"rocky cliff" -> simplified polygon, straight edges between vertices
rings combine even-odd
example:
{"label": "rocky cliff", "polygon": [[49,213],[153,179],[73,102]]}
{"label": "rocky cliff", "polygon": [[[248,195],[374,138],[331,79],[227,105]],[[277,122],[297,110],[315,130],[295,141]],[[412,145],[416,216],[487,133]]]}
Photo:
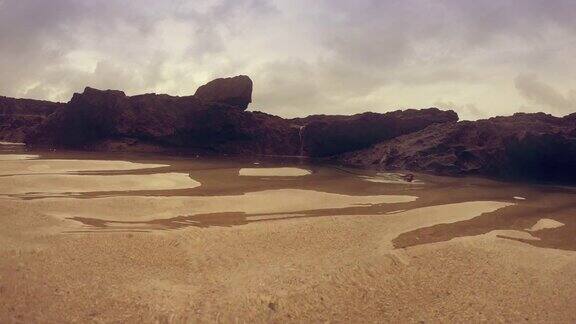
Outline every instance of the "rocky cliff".
{"label": "rocky cliff", "polygon": [[34,130],[38,126],[50,115],[60,108],[64,106],[64,104],[45,101],[25,99],[19,99],[4,97],[0,97],[0,140],[15,142],[22,142],[27,134]]}
{"label": "rocky cliff", "polygon": [[425,129],[382,142],[368,149],[346,153],[339,157],[340,162],[351,165],[375,168],[385,170],[406,170],[421,171],[447,175],[474,175],[491,176],[499,178],[576,183],[576,114],[560,118],[542,113],[527,114],[519,113],[512,116],[491,118],[484,120],[455,122],[439,125],[433,125]]}
{"label": "rocky cliff", "polygon": [[368,113],[351,116],[314,116],[296,120],[290,120],[259,112],[245,111],[251,100],[252,82],[246,75],[230,78],[217,79],[200,87],[193,96],[179,97],[165,95],[149,94],[129,97],[120,91],[86,88],[83,93],[74,94],[70,102],[53,114],[39,126],[27,134],[26,143],[33,146],[99,150],[179,149],[196,151],[238,154],[258,154],[323,157],[343,152],[365,148],[380,141],[422,129],[432,124],[457,120],[456,113],[433,109],[397,111],[383,114]]}
{"label": "rocky cliff", "polygon": [[382,114],[368,112],[351,116],[323,116],[319,115],[293,120],[303,126],[302,133],[304,140],[303,152],[308,156],[319,157],[325,157],[365,148],[382,141],[423,129],[430,125],[458,121],[458,115],[452,111],[441,111],[436,108],[399,110]]}
{"label": "rocky cliff", "polygon": [[194,96],[206,102],[216,102],[233,106],[238,107],[245,110],[252,101],[253,81],[247,76],[241,75],[236,77],[226,78],[220,78],[212,81],[198,88]]}
{"label": "rocky cliff", "polygon": [[223,154],[305,156],[319,158],[329,158],[349,165],[387,170],[413,170],[449,175],[481,175],[512,179],[524,179],[576,183],[576,114],[560,118],[544,114],[519,114],[476,121],[458,121],[458,115],[452,111],[442,111],[435,108],[400,110],[382,114],[366,113],[349,116],[317,115],[294,119],[286,119],[263,113],[246,110],[252,99],[252,81],[246,75],[214,80],[199,88],[194,95],[182,97],[154,94],[128,96],[121,91],[86,88],[82,93],[76,93],[67,104],[0,97],[0,140],[25,141],[31,147],[63,148],[89,150],[182,150],[194,152],[211,152]]}
{"label": "rocky cliff", "polygon": [[230,102],[222,103],[213,98],[205,100],[196,96],[176,97],[166,95],[148,94],[130,97],[120,91],[86,88],[83,93],[75,94],[72,100],[27,136],[26,143],[34,146],[97,150],[121,149],[126,150],[152,147],[158,150],[167,148],[239,154],[274,154],[280,152],[286,154],[296,154],[299,143],[298,132],[281,118],[262,113],[246,112],[243,107],[231,106]]}

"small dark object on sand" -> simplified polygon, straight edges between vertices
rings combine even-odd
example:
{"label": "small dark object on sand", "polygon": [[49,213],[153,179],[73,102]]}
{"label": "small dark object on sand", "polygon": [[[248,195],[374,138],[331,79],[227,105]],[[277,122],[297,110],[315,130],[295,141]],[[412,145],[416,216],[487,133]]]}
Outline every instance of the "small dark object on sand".
{"label": "small dark object on sand", "polygon": [[269,309],[273,311],[276,311],[277,307],[275,303],[274,302],[270,302],[268,305]]}
{"label": "small dark object on sand", "polygon": [[409,174],[403,175],[402,178],[407,182],[412,182],[414,179],[414,175],[410,173]]}

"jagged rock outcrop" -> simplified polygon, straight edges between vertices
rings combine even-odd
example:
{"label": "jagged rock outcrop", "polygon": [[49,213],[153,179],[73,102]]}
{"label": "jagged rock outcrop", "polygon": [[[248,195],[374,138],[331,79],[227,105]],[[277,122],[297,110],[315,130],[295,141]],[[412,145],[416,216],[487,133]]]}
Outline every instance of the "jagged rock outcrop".
{"label": "jagged rock outcrop", "polygon": [[28,144],[81,149],[88,148],[102,140],[109,139],[133,138],[143,140],[161,139],[174,133],[184,122],[183,118],[187,111],[202,106],[198,99],[191,97],[174,97],[163,95],[149,94],[131,97],[126,96],[122,91],[109,90],[103,91],[90,88],[86,88],[83,93],[74,94],[71,100],[65,107],[54,114],[34,132],[29,135],[26,140]]}
{"label": "jagged rock outcrop", "polygon": [[542,113],[531,114],[519,113],[508,117],[497,117],[484,120],[455,122],[441,125],[433,125],[423,130],[398,137],[378,144],[368,149],[344,154],[338,160],[350,165],[390,170],[407,170],[428,172],[445,175],[479,175],[510,179],[514,179],[576,183],[576,114],[560,118]]}
{"label": "jagged rock outcrop", "polygon": [[325,157],[365,148],[382,141],[423,129],[430,125],[458,121],[458,115],[452,111],[442,111],[436,108],[399,110],[382,114],[369,112],[350,116],[336,116],[318,115],[292,120],[304,126],[303,131],[303,150],[308,156],[319,157]]}
{"label": "jagged rock outcrop", "polygon": [[39,125],[50,115],[58,109],[64,106],[64,104],[45,101],[26,99],[19,99],[4,97],[0,97],[0,140],[16,142],[22,142],[27,134]]}
{"label": "jagged rock outcrop", "polygon": [[103,91],[87,87],[83,93],[74,95],[71,101],[27,137],[26,142],[33,146],[61,147],[65,148],[106,150],[114,148],[121,149],[140,148],[144,145],[158,149],[181,149],[222,153],[255,154],[282,154],[295,155],[299,142],[297,131],[282,119],[278,117],[258,112],[247,112],[230,105],[202,100],[195,96],[175,97],[166,95],[148,94],[130,97],[120,91],[110,90]]}
{"label": "jagged rock outcrop", "polygon": [[198,88],[194,96],[199,99],[209,103],[212,102],[219,103],[241,108],[245,110],[252,101],[253,81],[247,76],[242,75],[229,78],[222,78],[216,79]]}
{"label": "jagged rock outcrop", "polygon": [[148,94],[131,97],[120,91],[86,88],[83,93],[74,94],[70,102],[56,112],[26,137],[27,144],[35,146],[98,150],[163,149],[179,149],[237,154],[264,154],[321,157],[368,146],[379,141],[422,129],[431,124],[456,120],[457,116],[453,111],[446,112],[435,109],[398,111],[384,114],[368,113],[351,116],[313,116],[298,120],[288,120],[263,113],[244,111],[251,98],[252,83],[248,77],[241,76],[233,78],[218,79],[200,87],[194,96],[180,97],[152,94]]}
{"label": "jagged rock outcrop", "polygon": [[28,146],[90,150],[168,150],[255,155],[284,155],[328,158],[350,165],[388,170],[408,170],[429,172],[446,175],[480,175],[511,179],[522,179],[576,183],[576,114],[560,118],[540,113],[491,118],[486,120],[457,122],[458,116],[454,111],[443,111],[433,108],[419,110],[411,109],[386,113],[364,113],[351,116],[317,115],[294,119],[286,119],[259,112],[245,111],[251,100],[252,82],[246,75],[232,78],[218,79],[200,87],[195,95],[182,97],[153,94],[128,96],[121,91],[86,88],[83,93],[78,93],[66,104],[0,97],[0,140],[21,141],[24,137]]}

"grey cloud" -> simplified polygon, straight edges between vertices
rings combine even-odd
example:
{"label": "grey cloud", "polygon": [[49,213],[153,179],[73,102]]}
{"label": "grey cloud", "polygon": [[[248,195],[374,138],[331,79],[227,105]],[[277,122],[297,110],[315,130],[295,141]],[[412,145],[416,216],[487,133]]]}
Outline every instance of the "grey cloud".
{"label": "grey cloud", "polygon": [[[347,95],[361,99],[380,89],[400,84],[409,87],[444,84],[448,87],[486,84],[493,75],[522,68],[527,64],[544,69],[561,68],[562,56],[551,50],[549,40],[551,35],[558,37],[568,53],[574,53],[576,44],[567,45],[566,41],[574,38],[576,7],[574,1],[514,0],[490,1],[464,0],[401,0],[384,1],[362,0],[357,1],[335,0],[325,0],[315,14],[315,20],[323,23],[313,25],[323,45],[328,50],[327,59],[315,65],[316,74],[321,81],[319,88],[325,91],[330,88],[329,84],[340,84],[346,87]],[[459,107],[470,118],[486,117],[477,103],[470,103]],[[506,108],[508,113],[514,112],[517,105]],[[345,71],[348,73],[330,73],[334,71]],[[336,92],[328,97],[338,96]]]}
{"label": "grey cloud", "polygon": [[576,91],[571,89],[566,96],[548,84],[541,81],[534,75],[519,75],[515,80],[515,85],[520,94],[525,98],[532,103],[550,108],[555,112],[563,114],[576,111]]}
{"label": "grey cloud", "polygon": [[292,60],[273,62],[262,66],[260,71],[256,72],[255,83],[260,86],[255,87],[254,100],[253,108],[258,110],[269,111],[268,107],[275,106],[274,113],[286,116],[295,117],[301,115],[305,115],[314,113],[316,105],[325,104],[327,98],[323,96],[325,93],[318,87],[314,66],[300,60]]}
{"label": "grey cloud", "polygon": [[446,101],[436,101],[433,106],[441,109],[450,110],[454,110],[458,115],[460,120],[473,120],[475,119],[489,117],[483,112],[474,104],[455,104],[454,102]]}
{"label": "grey cloud", "polygon": [[[274,8],[262,0],[216,1],[209,4],[207,12],[201,12],[189,5],[197,2],[185,1],[160,2],[150,0],[132,1],[85,0],[3,0],[0,9],[0,94],[14,96],[34,96],[40,98],[67,100],[71,94],[87,84],[107,88],[119,88],[136,91],[154,91],[153,86],[163,80],[161,68],[167,59],[169,51],[157,46],[161,40],[155,33],[158,25],[168,20],[179,23],[192,30],[192,36],[184,45],[189,47],[188,57],[180,58],[202,64],[204,56],[225,51],[224,40],[226,32],[232,34],[241,32],[236,22],[241,19],[250,19],[255,15],[273,12]],[[93,52],[97,61],[92,72],[75,69],[66,55],[78,51]],[[103,70],[110,74],[103,77]]]}
{"label": "grey cloud", "polygon": [[137,26],[139,21],[143,21],[134,11],[123,10],[121,5],[114,6],[111,2],[104,1],[62,0],[45,1],[41,0],[5,0],[0,10],[0,89],[3,94],[18,96],[27,94],[32,95],[44,95],[50,98],[50,93],[55,93],[53,84],[48,81],[54,82],[54,74],[63,78],[55,83],[69,92],[75,85],[71,81],[78,81],[78,75],[84,74],[68,68],[65,56],[73,50],[84,47],[88,41],[101,45],[102,40],[115,35],[119,25],[129,23]]}
{"label": "grey cloud", "polygon": [[198,11],[193,7],[189,7],[182,11],[176,12],[174,16],[177,20],[193,24],[196,32],[196,40],[191,42],[189,48],[189,52],[196,60],[204,60],[206,56],[226,50],[225,41],[226,36],[233,37],[239,37],[243,32],[242,24],[249,24],[250,20],[255,19],[259,19],[263,16],[277,14],[278,10],[270,1],[264,0],[223,0],[216,3],[203,12]]}
{"label": "grey cloud", "polygon": [[[268,112],[290,115],[313,113],[350,113],[368,109],[379,111],[390,109],[387,105],[410,105],[440,98],[446,103],[457,102],[462,111],[472,118],[484,117],[488,104],[502,114],[515,112],[520,104],[511,104],[519,94],[551,111],[566,110],[572,96],[547,91],[525,80],[516,81],[519,92],[510,83],[520,71],[528,70],[543,75],[566,75],[565,65],[576,62],[576,19],[576,3],[572,0],[481,0],[320,0],[312,2],[303,0],[173,0],[169,1],[71,0],[0,0],[0,94],[65,100],[86,85],[108,88],[120,88],[130,93],[160,91],[178,94],[190,94],[204,79],[235,74],[250,74],[256,83],[254,106]],[[481,92],[503,92],[504,103],[483,101]],[[401,88],[402,98],[394,93]]]}

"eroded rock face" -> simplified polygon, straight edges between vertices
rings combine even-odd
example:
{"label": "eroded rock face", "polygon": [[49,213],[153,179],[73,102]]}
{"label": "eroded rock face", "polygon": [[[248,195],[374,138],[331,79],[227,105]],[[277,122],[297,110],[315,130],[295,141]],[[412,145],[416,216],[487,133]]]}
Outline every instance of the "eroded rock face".
{"label": "eroded rock face", "polygon": [[[313,116],[297,120],[288,120],[262,113],[245,111],[228,103],[216,102],[197,95],[184,97],[150,94],[128,97],[121,91],[86,88],[83,93],[75,94],[72,100],[27,136],[26,140],[29,145],[83,149],[109,150],[114,149],[139,149],[152,147],[211,151],[221,153],[293,155],[323,157],[367,147],[377,142],[422,129],[432,124],[458,120],[454,112],[435,109],[397,111],[385,114],[367,113],[351,116]],[[219,86],[210,86],[206,89],[215,89]]]}
{"label": "eroded rock face", "polygon": [[4,97],[0,97],[0,140],[15,142],[22,142],[27,134],[39,125],[50,115],[60,108],[64,106],[64,104],[45,101],[25,99],[19,99]]}
{"label": "eroded rock face", "polygon": [[26,142],[33,146],[42,146],[97,150],[150,150],[179,149],[220,153],[247,154],[272,154],[295,155],[298,145],[298,131],[282,118],[262,113],[244,111],[231,105],[199,99],[195,96],[175,97],[166,95],[148,94],[129,97],[120,91],[110,90],[103,91],[87,87],[83,93],[74,95],[68,104],[26,137]]}
{"label": "eroded rock face", "polygon": [[224,104],[240,108],[246,110],[252,99],[253,81],[247,76],[241,75],[236,77],[226,78],[222,78],[216,79],[198,88],[194,96],[199,99],[209,103],[211,102]]}
{"label": "eroded rock face", "polygon": [[351,116],[312,116],[301,119],[288,120],[263,113],[245,111],[251,100],[252,82],[246,75],[230,78],[217,79],[199,88],[194,96],[176,97],[167,95],[147,94],[129,97],[122,91],[87,88],[81,93],[74,94],[69,103],[62,105],[47,118],[37,121],[19,136],[26,137],[27,144],[35,146],[98,150],[161,150],[166,148],[209,151],[218,153],[267,154],[323,157],[367,147],[377,142],[424,128],[431,124],[456,120],[456,113],[433,109],[398,111],[384,114],[368,113]]}
{"label": "eroded rock face", "polygon": [[436,108],[400,110],[382,114],[369,112],[350,116],[327,116],[319,115],[293,120],[304,126],[303,133],[304,145],[303,149],[306,155],[317,157],[325,157],[365,148],[382,141],[423,129],[432,124],[452,122],[459,120],[457,114],[452,111],[442,111]]}
{"label": "eroded rock face", "polygon": [[154,94],[128,96],[121,91],[86,88],[83,93],[75,94],[68,104],[6,98],[0,97],[0,140],[19,141],[25,137],[27,145],[90,150],[150,150],[161,151],[168,150],[223,153],[250,155],[254,154],[329,157],[350,165],[392,170],[398,169],[429,172],[447,175],[482,175],[513,179],[524,179],[576,183],[576,114],[560,118],[540,113],[491,118],[486,120],[457,122],[458,116],[452,111],[443,111],[433,108],[419,110],[411,109],[380,114],[366,113],[350,116],[334,116],[318,115],[295,119],[285,119],[264,113],[244,111],[251,100],[252,83],[249,78],[242,76],[215,80],[200,88],[194,96],[178,97]]}
{"label": "eroded rock face", "polygon": [[190,110],[203,108],[199,100],[193,97],[175,97],[164,95],[149,94],[131,97],[126,96],[122,91],[109,90],[103,91],[90,88],[86,88],[83,93],[75,94],[69,103],[65,107],[54,114],[34,132],[26,138],[28,144],[82,149],[86,149],[103,140],[110,139],[133,138],[139,140],[157,140],[160,144],[163,139],[170,136],[185,123],[184,118]]}
{"label": "eroded rock face", "polygon": [[576,165],[576,120],[573,115],[560,118],[541,113],[531,114],[520,113],[507,117],[499,117],[476,121],[465,121],[431,126],[423,130],[385,141],[365,150],[343,154],[340,158],[342,162],[352,165],[390,170],[408,170],[429,172],[445,175],[481,175],[501,178],[576,183],[576,173],[573,169]]}

